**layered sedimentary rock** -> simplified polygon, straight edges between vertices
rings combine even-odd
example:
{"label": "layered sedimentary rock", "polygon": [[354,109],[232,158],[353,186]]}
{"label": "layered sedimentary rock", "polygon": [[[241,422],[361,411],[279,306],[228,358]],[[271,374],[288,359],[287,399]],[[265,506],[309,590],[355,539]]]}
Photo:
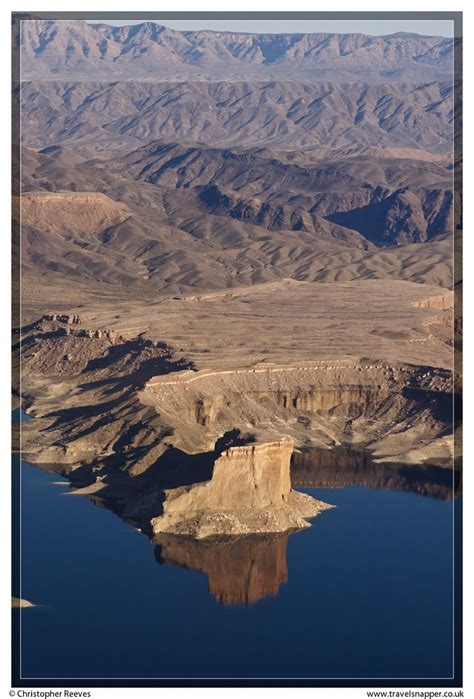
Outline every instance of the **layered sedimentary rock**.
{"label": "layered sedimentary rock", "polygon": [[[175,360],[165,342],[139,337],[129,338],[117,330],[93,327],[88,316],[50,314],[16,332],[15,347],[22,351],[23,397],[39,419],[24,429],[25,446],[34,462],[64,461],[85,471],[84,462],[92,453],[98,462],[91,465],[110,472],[109,462],[119,462],[120,473],[131,476],[144,473],[170,446],[189,456],[212,452],[223,435],[233,430],[249,433],[261,442],[276,442],[284,436],[291,437],[298,446],[332,447],[342,443],[367,445],[380,456],[415,463],[452,457],[453,376],[451,370],[432,366],[362,359],[318,361],[282,365],[262,363],[251,368],[195,371],[185,357]],[[102,459],[103,444],[114,457]],[[103,416],[113,412],[113,420]],[[434,315],[429,318],[433,329]]]}
{"label": "layered sedimentary rock", "polygon": [[290,473],[290,461],[293,448],[293,440],[283,439],[276,442],[232,447],[222,452],[214,464],[212,478],[208,481],[165,491],[163,514],[152,519],[153,531],[189,535],[199,538],[221,535],[234,535],[259,532],[277,532],[308,527],[307,519],[330,507],[308,496],[291,490]]}
{"label": "layered sedimentary rock", "polygon": [[[439,435],[445,435],[445,429],[452,419],[452,375],[450,370],[396,363],[390,365],[381,362],[334,360],[282,366],[263,364],[250,369],[219,371],[182,372],[149,380],[140,396],[143,402],[164,413],[168,425],[174,432],[173,443],[188,451],[211,448],[224,429],[235,427],[251,429],[254,434],[280,434],[278,424],[284,425],[284,433],[301,446],[309,442],[319,446],[332,446],[345,442],[378,444],[389,439],[389,448],[392,454],[406,453],[411,444],[423,440],[432,442]],[[443,441],[438,443],[440,456],[450,457],[449,445]]]}

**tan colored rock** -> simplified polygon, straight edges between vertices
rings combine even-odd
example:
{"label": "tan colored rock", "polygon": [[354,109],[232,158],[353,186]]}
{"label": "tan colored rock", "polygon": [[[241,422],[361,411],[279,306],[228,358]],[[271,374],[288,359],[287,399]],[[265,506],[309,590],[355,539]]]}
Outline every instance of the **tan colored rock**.
{"label": "tan colored rock", "polygon": [[293,446],[292,439],[283,439],[277,442],[236,447],[232,447],[222,453],[215,462],[212,479],[204,484],[197,486],[186,492],[171,491],[167,511],[174,512],[192,509],[221,510],[237,510],[250,507],[260,508],[278,504],[287,499],[291,488],[289,467]]}
{"label": "tan colored rock", "polygon": [[207,482],[166,490],[162,516],[153,518],[151,524],[155,533],[165,532],[194,537],[200,539],[215,536],[233,536],[252,533],[275,533],[308,527],[307,520],[330,506],[321,503],[308,496],[291,490],[290,465],[293,443],[291,439],[285,438],[275,442],[234,447],[223,452],[215,462],[212,478]]}
{"label": "tan colored rock", "polygon": [[35,605],[31,602],[25,599],[21,598],[13,597],[12,595],[11,601],[12,599],[11,604],[12,608],[25,608],[34,607]]}
{"label": "tan colored rock", "polygon": [[[22,225],[26,225],[53,235],[63,237],[72,234],[96,235],[111,226],[118,225],[130,217],[131,213],[125,205],[111,199],[104,194],[96,192],[52,192],[38,191],[23,194],[20,199]],[[14,211],[18,203],[14,201]]]}

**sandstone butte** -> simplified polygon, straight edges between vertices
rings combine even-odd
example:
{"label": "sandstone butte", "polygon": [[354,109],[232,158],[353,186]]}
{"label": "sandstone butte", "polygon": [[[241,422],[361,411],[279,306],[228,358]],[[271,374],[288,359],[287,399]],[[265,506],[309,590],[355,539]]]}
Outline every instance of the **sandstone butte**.
{"label": "sandstone butte", "polygon": [[291,439],[284,438],[277,441],[229,448],[221,453],[214,463],[212,478],[202,483],[166,490],[162,514],[150,520],[155,534],[162,532],[190,536],[199,539],[215,536],[231,536],[254,533],[274,533],[305,528],[309,525],[307,520],[332,507],[309,496],[292,490],[290,478],[290,461],[294,443]]}

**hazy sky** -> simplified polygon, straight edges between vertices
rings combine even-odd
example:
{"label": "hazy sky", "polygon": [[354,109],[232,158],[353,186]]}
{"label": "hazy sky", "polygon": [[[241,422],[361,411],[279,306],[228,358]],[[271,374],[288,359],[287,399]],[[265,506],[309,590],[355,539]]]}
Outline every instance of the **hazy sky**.
{"label": "hazy sky", "polygon": [[[373,35],[382,35],[400,32],[409,32],[427,35],[453,37],[453,22],[449,20],[308,20],[167,20],[151,20],[178,30],[200,30],[207,29],[217,31],[228,31],[258,33],[315,33],[319,32],[340,33],[351,33],[356,32]],[[104,23],[122,26],[142,23],[145,19],[135,20],[107,20],[88,21],[91,23]]]}

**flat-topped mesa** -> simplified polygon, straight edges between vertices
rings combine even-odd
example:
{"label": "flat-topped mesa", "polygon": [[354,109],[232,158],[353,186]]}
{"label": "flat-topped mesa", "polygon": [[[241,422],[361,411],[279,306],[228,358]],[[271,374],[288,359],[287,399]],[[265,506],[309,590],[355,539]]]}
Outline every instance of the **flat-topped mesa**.
{"label": "flat-topped mesa", "polygon": [[21,225],[63,238],[77,235],[94,236],[110,227],[118,225],[133,215],[127,206],[99,192],[75,192],[71,191],[55,192],[34,191],[22,194],[21,198],[14,197],[13,208],[14,219],[19,218],[21,210]]}
{"label": "flat-topped mesa", "polygon": [[151,523],[155,533],[163,532],[200,538],[258,533],[281,532],[309,527],[307,520],[330,506],[291,489],[290,472],[290,461],[293,448],[293,440],[286,438],[273,442],[232,447],[221,453],[214,463],[212,478],[206,482],[165,491],[162,515],[153,519]]}

